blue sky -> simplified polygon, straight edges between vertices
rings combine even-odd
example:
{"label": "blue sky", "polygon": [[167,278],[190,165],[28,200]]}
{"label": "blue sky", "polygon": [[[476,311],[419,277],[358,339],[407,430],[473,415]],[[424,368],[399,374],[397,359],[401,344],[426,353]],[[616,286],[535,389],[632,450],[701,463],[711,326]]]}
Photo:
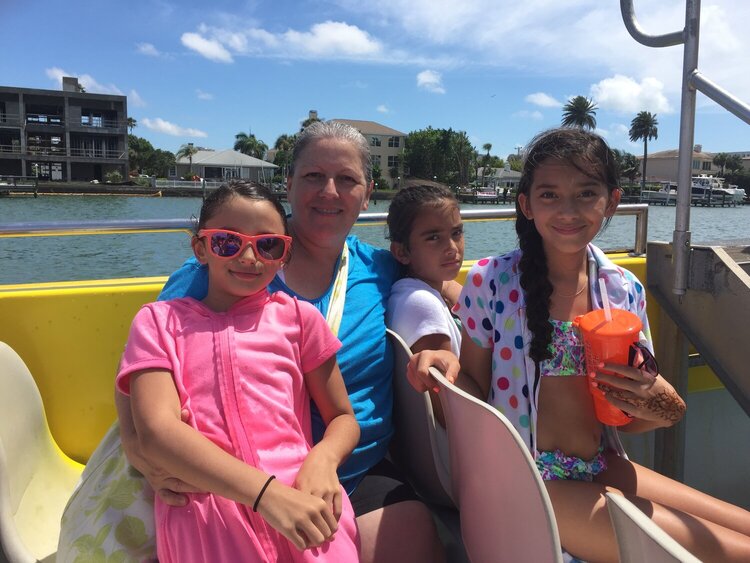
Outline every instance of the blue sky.
{"label": "blue sky", "polygon": [[[281,133],[294,133],[312,108],[322,117],[373,120],[406,133],[429,126],[466,131],[477,150],[489,141],[493,153],[503,158],[523,146],[537,131],[560,124],[561,104],[574,95],[591,96],[598,105],[597,127],[613,147],[641,155],[643,143],[631,144],[626,133],[632,118],[642,109],[658,114],[659,138],[649,143],[650,151],[678,148],[682,47],[651,49],[638,45],[624,30],[617,0],[380,0],[376,3],[359,0],[148,1],[82,0],[52,1],[0,0],[4,53],[0,60],[0,86],[59,89],[61,75],[78,76],[88,91],[127,94],[129,114],[139,122],[134,134],[147,138],[155,147],[175,151],[185,142],[218,149],[231,148],[236,132],[251,132],[271,146]],[[703,0],[700,69],[711,79],[750,103],[749,37],[750,3],[746,0]],[[708,152],[750,150],[750,127],[699,94],[695,140]],[[665,33],[683,29],[685,0],[635,0],[636,15],[647,33]]]}

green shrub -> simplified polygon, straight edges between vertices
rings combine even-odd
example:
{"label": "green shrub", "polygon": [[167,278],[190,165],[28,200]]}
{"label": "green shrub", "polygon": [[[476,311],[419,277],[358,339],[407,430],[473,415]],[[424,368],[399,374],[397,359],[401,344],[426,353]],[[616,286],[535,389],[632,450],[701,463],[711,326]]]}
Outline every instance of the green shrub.
{"label": "green shrub", "polygon": [[120,183],[123,181],[123,177],[119,170],[112,170],[104,174],[105,181],[108,183]]}

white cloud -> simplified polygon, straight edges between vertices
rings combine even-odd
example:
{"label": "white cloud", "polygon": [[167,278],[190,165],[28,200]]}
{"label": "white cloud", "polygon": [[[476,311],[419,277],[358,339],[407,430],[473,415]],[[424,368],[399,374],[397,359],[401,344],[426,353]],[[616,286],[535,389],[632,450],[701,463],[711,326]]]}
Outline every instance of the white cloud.
{"label": "white cloud", "polygon": [[139,122],[152,131],[158,132],[173,136],[192,137],[198,137],[200,138],[207,137],[207,133],[197,129],[189,128],[185,128],[172,123],[161,118],[149,119],[151,118],[144,118]]}
{"label": "white cloud", "polygon": [[446,91],[442,83],[442,74],[433,70],[425,70],[418,73],[416,78],[418,87],[433,93],[444,94]]}
{"label": "white cloud", "polygon": [[128,104],[132,106],[139,107],[145,107],[147,104],[141,97],[136,90],[132,89],[128,95]]}
{"label": "white cloud", "polygon": [[[539,76],[550,80],[584,75],[591,82],[617,74],[633,77],[638,83],[647,77],[656,77],[663,82],[663,93],[675,107],[678,103],[681,84],[682,48],[678,46],[658,49],[641,46],[629,35],[622,22],[619,3],[596,0],[571,0],[564,2],[549,0],[527,0],[520,2],[489,0],[382,0],[376,3],[357,0],[336,0],[336,4],[342,6],[357,17],[381,23],[380,32],[387,51],[390,44],[415,50],[412,60],[428,54],[437,61],[448,59],[457,66],[478,65],[520,71],[526,76]],[[741,99],[750,99],[750,73],[742,72],[750,47],[750,35],[744,30],[750,18],[750,3],[746,0],[710,0],[702,5],[701,26],[700,67],[713,79]],[[683,1],[638,0],[637,20],[646,33],[656,35],[682,30],[685,20],[685,5]],[[422,66],[444,68],[428,63]]]}
{"label": "white cloud", "polygon": [[541,92],[537,92],[527,95],[524,99],[526,102],[542,107],[550,108],[561,107],[562,103],[557,100],[553,97],[545,93]]}
{"label": "white cloud", "polygon": [[361,58],[380,54],[381,46],[379,42],[370,37],[368,33],[355,26],[340,22],[327,21],[312,26],[309,32],[301,32],[290,30],[284,33],[283,37],[288,47],[299,52],[307,52],[314,56],[338,57],[344,53],[347,57]]}
{"label": "white cloud", "polygon": [[538,121],[543,119],[543,116],[541,112],[537,110],[530,111],[528,110],[522,110],[514,113],[513,114],[514,117],[533,120]]}
{"label": "white cloud", "polygon": [[182,34],[181,39],[182,44],[188,48],[195,51],[202,56],[208,59],[216,62],[229,63],[233,63],[233,57],[225,47],[217,39],[207,39],[196,33],[187,32]]}
{"label": "white cloud", "polygon": [[[74,72],[69,72],[58,67],[46,68],[45,73],[54,83],[56,88],[62,88],[62,77],[76,77],[80,85],[84,87],[86,93],[94,93],[116,95],[124,96],[126,94],[114,84],[105,85],[100,83],[90,75],[86,74],[78,74]],[[136,107],[145,107],[147,104],[135,89],[131,89],[127,96],[129,105]]]}
{"label": "white cloud", "polygon": [[240,31],[201,24],[197,33],[183,33],[182,43],[207,58],[221,62],[233,62],[233,55],[247,55],[279,57],[297,59],[345,59],[365,60],[382,59],[383,47],[379,41],[357,26],[337,21],[326,21],[314,24],[307,30],[300,31],[292,29],[279,33],[273,33],[260,28],[254,27]]}
{"label": "white cloud", "polygon": [[77,77],[80,85],[84,87],[87,93],[94,93],[120,95],[126,95],[118,87],[113,84],[104,85],[100,83],[88,74],[84,74],[72,73],[58,67],[52,67],[45,70],[46,75],[54,81],[58,89],[62,86],[62,77]]}
{"label": "white cloud", "polygon": [[622,124],[614,124],[611,128],[614,134],[625,137],[629,137],[629,126]]}
{"label": "white cloud", "polygon": [[600,108],[621,113],[636,113],[640,111],[650,111],[654,113],[672,113],[673,109],[664,93],[664,84],[658,79],[651,77],[646,77],[639,82],[632,78],[624,75],[617,74],[612,77],[606,78],[591,86],[590,93]]}
{"label": "white cloud", "polygon": [[155,57],[161,56],[161,54],[158,50],[153,44],[149,43],[137,43],[136,46],[137,52],[144,55]]}
{"label": "white cloud", "polygon": [[376,111],[380,112],[378,113],[386,114],[390,113],[390,111],[386,105],[382,104],[377,106]]}
{"label": "white cloud", "polygon": [[210,93],[202,91],[201,89],[196,89],[196,95],[198,99],[203,100],[212,100],[214,99],[214,95]]}

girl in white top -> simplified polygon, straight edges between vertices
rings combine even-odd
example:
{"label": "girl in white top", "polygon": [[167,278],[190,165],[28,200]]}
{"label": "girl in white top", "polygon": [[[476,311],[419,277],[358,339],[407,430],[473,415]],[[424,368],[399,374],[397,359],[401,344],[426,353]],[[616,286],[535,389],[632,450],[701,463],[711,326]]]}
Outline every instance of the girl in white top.
{"label": "girl in white top", "polygon": [[[464,251],[463,225],[457,199],[449,189],[437,186],[417,185],[405,188],[398,192],[390,204],[387,222],[392,253],[403,269],[403,277],[393,285],[386,313],[386,325],[401,336],[414,353],[424,350],[448,350],[458,355],[461,343],[461,331],[458,319],[450,311],[462,287],[455,282],[455,292],[441,292],[445,282],[451,282],[458,274],[462,264]],[[434,415],[442,422],[442,411],[439,400],[432,395]],[[419,390],[428,390],[420,380],[409,378],[412,385]]]}

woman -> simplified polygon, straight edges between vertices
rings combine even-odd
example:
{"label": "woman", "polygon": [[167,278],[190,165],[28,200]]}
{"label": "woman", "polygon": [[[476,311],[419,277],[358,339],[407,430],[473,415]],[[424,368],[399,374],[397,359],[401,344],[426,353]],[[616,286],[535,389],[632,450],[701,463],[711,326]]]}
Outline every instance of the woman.
{"label": "woman", "polygon": [[[337,357],[361,431],[360,443],[340,469],[339,476],[354,506],[360,533],[362,561],[438,561],[443,558],[442,549],[429,511],[393,466],[384,459],[392,433],[392,353],[385,335],[385,305],[398,272],[397,265],[389,252],[363,243],[349,233],[360,212],[367,209],[373,186],[368,142],[357,130],[345,124],[319,122],[311,125],[298,136],[287,186],[289,203],[292,211],[289,226],[294,242],[290,262],[269,287],[271,291],[283,291],[313,304],[323,313],[344,345]],[[131,463],[143,474],[165,502],[178,505],[187,501],[180,493],[194,491],[191,486],[166,476],[139,453],[127,399],[119,394],[117,400],[123,446]],[[207,274],[193,258],[171,276],[160,297],[166,299],[188,295],[200,299],[206,294]],[[420,357],[420,362],[455,371],[449,355],[434,353]],[[322,422],[318,413],[313,413],[313,438],[322,436]],[[68,509],[63,524],[75,518]]]}

